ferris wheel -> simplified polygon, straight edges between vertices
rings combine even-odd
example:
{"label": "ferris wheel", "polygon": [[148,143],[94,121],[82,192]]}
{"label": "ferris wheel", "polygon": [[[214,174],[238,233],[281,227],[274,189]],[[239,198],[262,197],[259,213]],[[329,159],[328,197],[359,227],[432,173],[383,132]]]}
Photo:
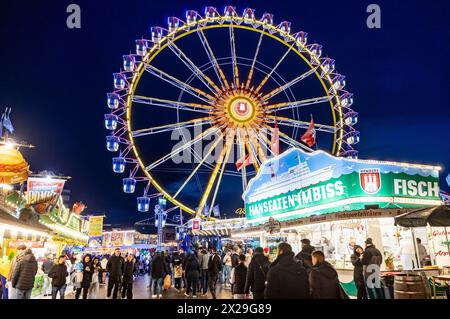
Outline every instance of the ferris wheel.
{"label": "ferris wheel", "polygon": [[[187,11],[184,19],[169,17],[166,27],[151,27],[149,36],[136,40],[135,53],[123,55],[123,69],[114,75],[114,91],[107,94],[107,102],[110,112],[104,116],[106,129],[111,132],[106,138],[107,150],[117,154],[112,160],[114,173],[123,173],[128,170],[128,176],[122,179],[124,193],[134,193],[138,183],[142,184],[143,194],[137,198],[138,210],[144,212],[149,210],[151,196],[147,193],[152,186],[167,199],[185,211],[198,216],[209,215],[219,200],[221,187],[227,187],[223,194],[230,194],[234,190],[241,194],[249,179],[256,174],[264,161],[275,154],[271,144],[276,136],[281,143],[281,148],[297,147],[312,153],[314,149],[302,142],[301,135],[312,127],[317,139],[317,147],[337,156],[356,158],[358,154],[355,146],[359,141],[359,133],[354,127],[359,115],[352,109],[353,95],[345,90],[346,78],[335,70],[335,60],[323,55],[321,44],[308,42],[308,35],[305,31],[293,32],[290,22],[286,21],[276,24],[272,14],[265,13],[257,19],[254,9],[246,8],[240,15],[233,6],[227,6],[221,14],[215,7],[206,7],[203,14],[192,10]],[[250,161],[238,171],[235,166],[236,158]],[[179,162],[180,154],[190,155],[191,162]],[[207,149],[197,146],[208,141]],[[227,178],[235,181],[223,186]],[[227,197],[221,202],[237,200]],[[180,141],[176,144],[173,140],[174,135]]]}

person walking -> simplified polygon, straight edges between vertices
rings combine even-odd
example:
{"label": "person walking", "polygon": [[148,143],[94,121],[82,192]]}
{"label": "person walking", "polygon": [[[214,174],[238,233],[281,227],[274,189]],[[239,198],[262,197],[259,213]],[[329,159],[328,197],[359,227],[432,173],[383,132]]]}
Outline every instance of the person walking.
{"label": "person walking", "polygon": [[83,299],[87,299],[87,297],[92,280],[92,277],[94,272],[92,264],[92,259],[90,254],[86,254],[83,258],[83,270],[82,274],[83,274],[81,283],[80,287],[76,289],[75,299],[79,299],[79,298],[82,292],[83,293],[82,297]]}
{"label": "person walking", "polygon": [[248,247],[247,252],[245,255],[245,265],[248,269],[248,267],[252,259],[253,255],[253,249]]}
{"label": "person walking", "polygon": [[44,283],[43,290],[44,296],[48,296],[51,295],[52,289],[51,278],[49,278],[48,274],[53,265],[55,264],[53,260],[53,255],[49,254],[46,258],[41,267],[42,272],[44,273]]}
{"label": "person walking", "polygon": [[361,257],[361,262],[363,266],[364,279],[366,284],[367,294],[370,299],[383,298],[383,292],[380,286],[376,284],[380,283],[380,279],[375,277],[380,275],[380,266],[382,263],[383,258],[381,252],[374,246],[372,238],[367,238],[365,242],[366,247]]}
{"label": "person walking", "polygon": [[185,266],[185,274],[187,282],[187,289],[185,293],[185,297],[190,297],[191,289],[192,291],[192,296],[193,298],[197,298],[197,292],[198,282],[200,274],[200,266],[197,259],[194,254],[188,254],[186,258]]}
{"label": "person walking", "polygon": [[227,250],[223,258],[223,271],[225,287],[226,288],[231,286],[230,280],[232,267],[231,252],[228,250]]}
{"label": "person walking", "polygon": [[309,299],[309,288],[307,272],[303,265],[294,259],[294,254],[292,251],[292,247],[287,243],[280,243],[278,247],[278,254],[275,265],[270,267],[267,276],[267,284],[265,290],[265,299]]}
{"label": "person walking", "polygon": [[52,290],[52,299],[56,299],[59,292],[60,299],[65,299],[65,293],[67,285],[67,278],[69,274],[66,264],[66,260],[65,256],[59,256],[57,263],[52,266],[48,273],[49,278],[51,278]]}
{"label": "person walking", "polygon": [[89,288],[88,294],[88,298],[91,299],[97,299],[99,294],[99,290],[101,273],[101,266],[100,261],[98,257],[94,257],[92,263],[92,267],[93,271],[91,284]]}
{"label": "person walking", "polygon": [[262,247],[255,248],[253,257],[248,267],[245,288],[245,294],[249,295],[251,290],[254,299],[264,299],[264,293],[266,278],[266,276],[269,270],[270,263],[268,257],[264,256],[264,251]]}
{"label": "person walking", "polygon": [[201,284],[202,294],[203,296],[207,294],[208,286],[208,266],[210,254],[208,253],[206,249],[203,249],[201,255],[199,255],[199,260]]}
{"label": "person walking", "polygon": [[177,289],[179,293],[180,291],[181,293],[181,283],[183,274],[182,263],[182,259],[179,254],[178,252],[175,252],[173,256],[172,262],[173,266],[174,282],[175,289]]}
{"label": "person walking", "polygon": [[312,260],[313,266],[310,271],[309,276],[309,283],[311,298],[314,299],[341,299],[340,294],[340,289],[338,275],[336,271],[332,265],[325,260],[325,254],[321,251],[314,251],[312,254]]}
{"label": "person walking", "polygon": [[296,255],[296,259],[300,262],[301,262],[308,272],[310,271],[313,266],[312,261],[312,251],[313,253],[315,247],[311,246],[310,240],[306,238],[305,238],[301,240],[301,244],[302,248],[300,252]]}
{"label": "person walking", "polygon": [[212,254],[209,258],[208,263],[208,269],[209,285],[209,289],[211,293],[213,299],[216,299],[216,286],[219,274],[222,269],[222,261],[218,253],[216,246],[212,247]]}
{"label": "person walking", "polygon": [[123,272],[122,287],[122,299],[125,299],[125,297],[128,299],[133,299],[133,276],[134,274],[137,270],[135,259],[133,254],[128,254],[126,258],[125,259]]}
{"label": "person walking", "polygon": [[121,257],[121,252],[119,248],[116,248],[113,255],[108,260],[106,268],[109,274],[109,277],[107,289],[107,298],[110,298],[112,292],[112,298],[117,299],[120,284],[123,270],[124,260],[122,256]]}
{"label": "person walking", "polygon": [[34,287],[35,277],[38,270],[38,264],[36,259],[33,254],[31,249],[26,249],[21,257],[17,262],[14,268],[11,278],[11,282],[12,286],[15,290],[17,300],[18,299],[31,299],[32,288]]}
{"label": "person walking", "polygon": [[246,294],[245,290],[247,274],[247,268],[245,264],[246,260],[246,255],[241,254],[239,257],[238,266],[232,269],[231,277],[232,291],[233,299],[245,299],[246,295],[248,295],[248,293]]}
{"label": "person walking", "polygon": [[170,272],[164,257],[161,252],[158,252],[152,262],[151,267],[151,275],[153,283],[153,298],[157,298],[161,299],[163,290],[163,280]]}
{"label": "person walking", "polygon": [[367,299],[367,295],[364,277],[363,270],[363,266],[361,262],[361,256],[363,252],[364,251],[362,247],[358,245],[354,245],[354,252],[351,256],[351,260],[353,267],[354,265],[353,277],[357,290],[357,299]]}

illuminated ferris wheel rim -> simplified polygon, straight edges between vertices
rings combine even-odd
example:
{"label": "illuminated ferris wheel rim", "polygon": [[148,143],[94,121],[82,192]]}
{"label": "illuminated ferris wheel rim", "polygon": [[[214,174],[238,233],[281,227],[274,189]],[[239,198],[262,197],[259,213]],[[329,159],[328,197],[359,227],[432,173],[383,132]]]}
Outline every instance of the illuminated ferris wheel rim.
{"label": "illuminated ferris wheel rim", "polygon": [[[121,73],[132,74],[127,80],[129,85],[126,91],[125,111],[119,115],[126,115],[125,127],[128,134],[127,153],[132,150],[139,166],[145,174],[148,181],[161,193],[173,203],[191,214],[196,212],[170,195],[153,177],[145,165],[140,156],[135,143],[131,124],[132,118],[131,114],[134,96],[141,77],[154,59],[166,48],[180,39],[196,32],[201,34],[204,30],[223,28],[241,29],[258,32],[283,44],[299,56],[314,72],[325,90],[332,112],[335,130],[332,154],[339,156],[347,156],[356,157],[357,153],[350,144],[347,144],[345,138],[349,135],[359,138],[359,133],[352,126],[344,122],[346,114],[352,114],[356,120],[357,113],[350,108],[352,104],[352,95],[343,89],[345,82],[342,87],[338,85],[344,77],[334,72],[334,60],[321,58],[321,46],[317,44],[307,45],[306,40],[307,34],[303,31],[291,35],[290,23],[284,21],[277,26],[273,25],[272,15],[266,13],[261,20],[256,20],[253,9],[245,9],[242,17],[238,16],[232,7],[227,7],[224,16],[220,16],[214,8],[208,6],[205,11],[207,16],[201,17],[196,11],[187,11],[187,22],[174,17],[169,19],[169,30],[159,27],[152,28],[152,41],[142,39],[137,41],[148,41],[143,44],[153,42],[153,46],[144,53],[134,55],[124,56],[124,64],[127,58],[136,64],[136,58],[141,59],[137,67],[133,64],[131,69]],[[226,89],[222,82],[219,90]],[[350,128],[350,132],[346,132],[345,128]],[[348,146],[345,150],[342,145]],[[305,55],[309,55],[309,61]],[[216,59],[216,64],[220,65]],[[252,105],[250,100],[248,105]]]}

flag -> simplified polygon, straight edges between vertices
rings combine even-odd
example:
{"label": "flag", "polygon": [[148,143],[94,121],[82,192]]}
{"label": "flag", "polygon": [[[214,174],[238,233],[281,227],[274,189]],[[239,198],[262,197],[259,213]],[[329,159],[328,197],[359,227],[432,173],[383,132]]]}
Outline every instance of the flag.
{"label": "flag", "polygon": [[449,174],[446,178],[447,183],[450,187],[450,172]]}
{"label": "flag", "polygon": [[239,172],[243,167],[244,167],[248,166],[252,164],[252,161],[249,153],[242,158],[240,159],[236,162],[236,167]]}
{"label": "flag", "polygon": [[301,138],[301,141],[308,145],[310,147],[312,147],[316,142],[316,132],[314,126],[314,121],[312,117],[311,120],[309,127],[305,133]]}
{"label": "flag", "polygon": [[79,215],[87,208],[85,204],[81,202],[78,202],[74,203],[72,210],[75,214]]}
{"label": "flag", "polygon": [[274,155],[279,155],[279,149],[280,151],[279,144],[279,133],[278,124],[276,120],[275,123],[274,128],[271,140],[271,150]]}
{"label": "flag", "polygon": [[213,211],[213,216],[216,217],[220,218],[220,210],[219,205],[215,205],[213,208],[212,213]]}
{"label": "flag", "polygon": [[2,126],[11,134],[13,133],[14,129],[11,121],[9,116],[11,112],[11,108],[7,108],[3,117],[2,118]]}

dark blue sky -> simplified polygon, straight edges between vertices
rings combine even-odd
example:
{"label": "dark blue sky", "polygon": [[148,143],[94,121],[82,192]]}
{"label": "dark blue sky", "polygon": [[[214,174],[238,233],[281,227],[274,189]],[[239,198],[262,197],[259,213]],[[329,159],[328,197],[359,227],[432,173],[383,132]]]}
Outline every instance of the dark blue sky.
{"label": "dark blue sky", "polygon": [[[307,31],[311,39],[322,44],[327,55],[336,59],[338,70],[347,77],[347,89],[354,93],[355,109],[360,113],[358,128],[361,132],[360,157],[440,165],[444,167],[441,186],[446,189],[444,178],[450,171],[449,133],[450,129],[450,1],[374,1],[382,7],[382,29],[373,31],[366,27],[366,8],[370,1],[189,1],[189,7],[180,1],[38,1],[2,0],[0,6],[0,108],[13,107],[12,119],[16,129],[16,138],[26,140],[38,147],[24,152],[34,171],[45,169],[63,173],[74,177],[66,186],[72,190],[72,199],[86,202],[90,213],[107,212],[108,222],[130,224],[146,217],[136,212],[136,197],[123,194],[121,190],[121,178],[111,172],[111,154],[104,149],[106,132],[103,126],[103,116],[107,111],[104,94],[112,90],[112,73],[118,71],[122,62],[122,55],[134,50],[134,40],[148,34],[151,25],[164,25],[168,16],[184,17],[186,8],[201,11],[206,4],[221,8],[226,4],[237,5],[239,13],[247,6],[255,8],[259,16],[266,11],[273,12],[277,21],[290,20],[293,29]],[[66,6],[71,3],[80,4],[82,12],[82,30],[69,30],[66,26]]]}

